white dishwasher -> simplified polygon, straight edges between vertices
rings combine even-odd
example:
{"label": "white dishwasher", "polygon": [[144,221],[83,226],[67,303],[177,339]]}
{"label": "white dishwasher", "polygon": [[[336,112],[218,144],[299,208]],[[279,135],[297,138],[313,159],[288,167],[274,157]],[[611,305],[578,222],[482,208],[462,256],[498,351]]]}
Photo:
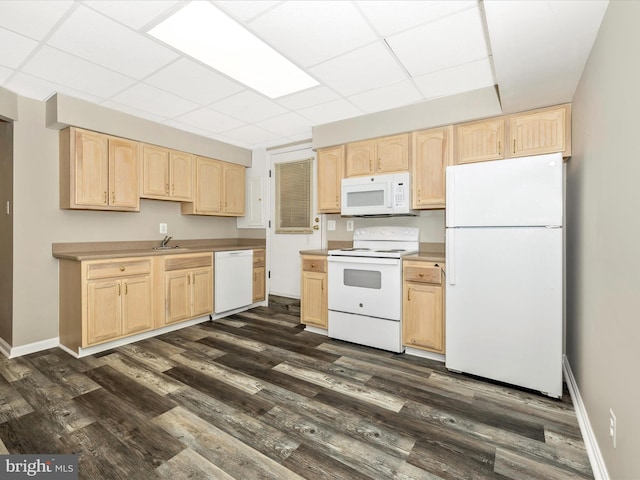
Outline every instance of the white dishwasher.
{"label": "white dishwasher", "polygon": [[246,306],[252,304],[252,296],[253,280],[252,276],[253,262],[253,250],[244,250],[215,252],[214,277],[214,313],[220,313]]}

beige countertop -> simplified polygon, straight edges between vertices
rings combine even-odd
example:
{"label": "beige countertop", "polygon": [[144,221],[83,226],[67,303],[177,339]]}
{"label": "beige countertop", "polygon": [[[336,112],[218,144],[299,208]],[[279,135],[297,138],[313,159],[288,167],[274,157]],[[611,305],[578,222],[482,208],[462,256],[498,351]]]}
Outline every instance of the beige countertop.
{"label": "beige countertop", "polygon": [[61,243],[52,243],[52,254],[55,258],[78,261],[99,260],[114,258],[120,258],[165,255],[210,252],[248,249],[265,248],[264,240],[256,239],[222,239],[200,240],[186,240],[170,240],[169,246],[178,248],[156,250],[152,248],[159,245],[159,241],[111,242]]}

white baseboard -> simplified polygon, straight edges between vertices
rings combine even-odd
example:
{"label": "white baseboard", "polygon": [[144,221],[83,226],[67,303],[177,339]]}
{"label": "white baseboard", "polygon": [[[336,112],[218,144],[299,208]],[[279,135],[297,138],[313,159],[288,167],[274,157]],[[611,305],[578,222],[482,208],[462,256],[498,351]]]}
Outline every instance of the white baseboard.
{"label": "white baseboard", "polygon": [[13,358],[57,347],[59,346],[59,337],[53,338],[28,344],[16,347],[9,346],[4,340],[0,339],[0,351],[9,358]]}
{"label": "white baseboard", "polygon": [[598,445],[596,437],[589,420],[587,412],[579,391],[575,378],[573,375],[567,356],[563,355],[563,368],[567,384],[574,406],[579,425],[583,438],[595,480],[610,480],[607,468]]}
{"label": "white baseboard", "polygon": [[11,352],[11,346],[2,338],[0,338],[0,353],[2,353],[5,357],[10,358]]}
{"label": "white baseboard", "polygon": [[320,328],[307,325],[305,327],[305,331],[309,331],[309,332],[318,334],[326,336],[328,335],[328,331],[325,329]]}

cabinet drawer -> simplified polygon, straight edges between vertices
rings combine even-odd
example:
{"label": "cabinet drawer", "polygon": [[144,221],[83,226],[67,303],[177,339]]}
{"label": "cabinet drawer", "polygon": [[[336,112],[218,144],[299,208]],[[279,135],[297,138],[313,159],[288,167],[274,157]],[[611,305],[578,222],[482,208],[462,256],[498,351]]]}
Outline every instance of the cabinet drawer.
{"label": "cabinet drawer", "polygon": [[164,272],[180,270],[191,269],[202,267],[211,267],[213,263],[212,258],[212,254],[208,254],[204,255],[195,256],[185,255],[173,255],[170,257],[165,259],[164,264]]}
{"label": "cabinet drawer", "polygon": [[303,271],[320,272],[325,273],[327,270],[327,264],[326,259],[322,258],[323,259],[317,258],[302,258],[302,267]]}
{"label": "cabinet drawer", "polygon": [[253,250],[253,266],[254,268],[259,267],[264,267],[265,265],[265,250],[260,249],[258,250]]}
{"label": "cabinet drawer", "polygon": [[404,267],[404,281],[437,284],[441,284],[441,267],[437,266],[425,265],[423,266],[409,265]]}
{"label": "cabinet drawer", "polygon": [[131,260],[121,259],[123,260],[104,263],[91,263],[87,265],[87,280],[121,276],[127,276],[145,274],[149,274],[151,271],[151,259],[137,260]]}

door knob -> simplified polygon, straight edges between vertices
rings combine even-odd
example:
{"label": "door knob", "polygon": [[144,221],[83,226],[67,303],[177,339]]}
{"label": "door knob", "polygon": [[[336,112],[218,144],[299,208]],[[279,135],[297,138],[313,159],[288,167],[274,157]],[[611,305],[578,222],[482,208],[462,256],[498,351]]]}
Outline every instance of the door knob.
{"label": "door knob", "polygon": [[312,228],[315,230],[319,230],[319,226],[318,225],[314,225]]}

